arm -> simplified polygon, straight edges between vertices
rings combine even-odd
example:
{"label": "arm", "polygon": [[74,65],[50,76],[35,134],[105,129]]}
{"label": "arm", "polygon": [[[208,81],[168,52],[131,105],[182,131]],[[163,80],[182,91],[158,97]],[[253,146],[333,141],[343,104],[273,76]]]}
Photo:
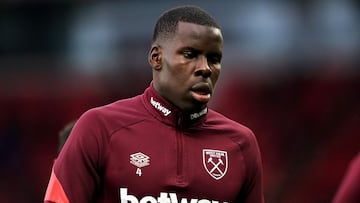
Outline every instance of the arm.
{"label": "arm", "polygon": [[98,117],[95,111],[89,111],[82,116],[75,125],[69,137],[54,164],[45,197],[44,202],[91,202],[96,192],[96,189],[100,182],[99,169],[100,171],[101,146],[102,141],[100,140],[101,128],[98,121]]}
{"label": "arm", "polygon": [[247,174],[246,172],[247,177],[246,181],[241,191],[239,201],[237,202],[252,203],[264,203],[263,186],[263,178],[262,163],[260,150],[255,136],[250,130],[249,142],[249,146],[244,147],[244,159],[246,164]]}

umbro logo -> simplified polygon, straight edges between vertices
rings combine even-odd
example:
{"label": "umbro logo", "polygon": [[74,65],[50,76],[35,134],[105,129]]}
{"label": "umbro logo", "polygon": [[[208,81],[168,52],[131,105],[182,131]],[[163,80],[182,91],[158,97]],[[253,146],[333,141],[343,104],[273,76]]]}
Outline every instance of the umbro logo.
{"label": "umbro logo", "polygon": [[150,165],[150,157],[146,155],[141,152],[139,152],[130,155],[130,163],[137,167],[136,173],[139,177],[140,176],[142,175],[142,171],[141,168],[146,166]]}

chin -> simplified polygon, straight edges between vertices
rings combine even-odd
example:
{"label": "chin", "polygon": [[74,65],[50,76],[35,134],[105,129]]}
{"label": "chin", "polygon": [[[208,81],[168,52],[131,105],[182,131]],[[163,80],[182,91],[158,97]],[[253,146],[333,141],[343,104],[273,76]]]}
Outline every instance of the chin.
{"label": "chin", "polygon": [[208,102],[200,102],[196,100],[192,99],[191,102],[189,102],[183,103],[183,104],[180,109],[181,109],[186,112],[195,112],[200,111],[207,107]]}
{"label": "chin", "polygon": [[207,107],[207,103],[196,102],[196,103],[192,105],[192,107],[188,110],[194,112],[200,111]]}

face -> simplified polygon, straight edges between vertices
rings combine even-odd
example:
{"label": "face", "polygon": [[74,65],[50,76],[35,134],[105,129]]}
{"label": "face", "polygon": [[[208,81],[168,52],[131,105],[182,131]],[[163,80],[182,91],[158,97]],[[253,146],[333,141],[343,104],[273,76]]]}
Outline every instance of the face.
{"label": "face", "polygon": [[153,81],[155,89],[159,92],[159,94],[182,110],[189,111],[201,109],[205,107],[209,101],[212,95],[221,70],[221,63],[223,42],[223,38],[220,29],[191,23],[179,22],[175,35],[170,39],[160,41],[153,45],[149,55],[149,61],[153,69]]}

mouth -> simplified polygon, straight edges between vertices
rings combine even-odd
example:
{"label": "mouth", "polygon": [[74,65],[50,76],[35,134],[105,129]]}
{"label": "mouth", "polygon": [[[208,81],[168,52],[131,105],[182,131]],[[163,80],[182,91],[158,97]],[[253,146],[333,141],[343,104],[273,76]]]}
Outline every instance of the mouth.
{"label": "mouth", "polygon": [[194,99],[202,103],[208,103],[211,97],[212,91],[208,83],[198,83],[193,86],[192,87],[190,91],[191,91],[191,94]]}

